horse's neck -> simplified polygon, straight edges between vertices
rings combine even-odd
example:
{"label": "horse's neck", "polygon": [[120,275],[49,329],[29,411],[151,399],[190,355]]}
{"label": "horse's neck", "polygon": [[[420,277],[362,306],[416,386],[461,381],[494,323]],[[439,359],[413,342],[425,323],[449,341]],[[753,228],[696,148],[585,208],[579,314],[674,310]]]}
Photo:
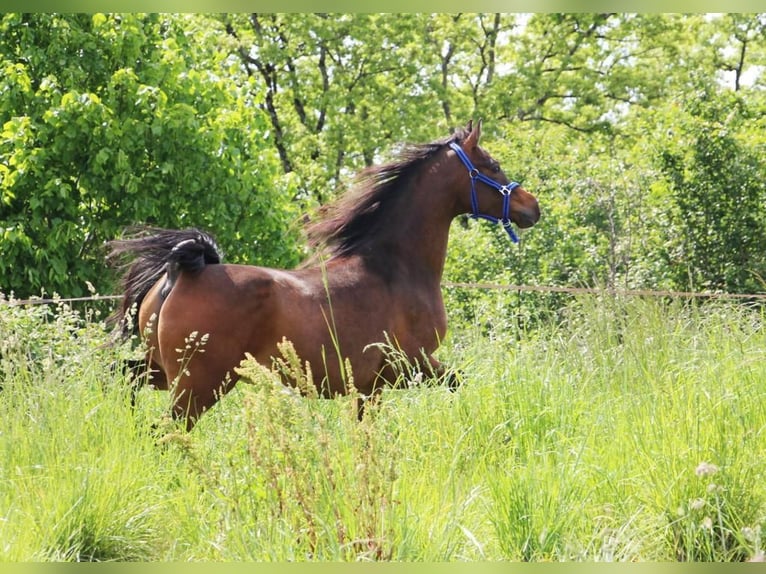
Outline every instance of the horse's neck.
{"label": "horse's neck", "polygon": [[409,200],[403,200],[396,214],[386,226],[386,232],[372,245],[366,257],[376,260],[380,269],[389,269],[392,274],[399,272],[405,281],[420,281],[437,288],[440,284],[445,262],[450,224],[455,215],[449,211],[449,206],[428,200],[429,196],[437,195],[413,192]]}

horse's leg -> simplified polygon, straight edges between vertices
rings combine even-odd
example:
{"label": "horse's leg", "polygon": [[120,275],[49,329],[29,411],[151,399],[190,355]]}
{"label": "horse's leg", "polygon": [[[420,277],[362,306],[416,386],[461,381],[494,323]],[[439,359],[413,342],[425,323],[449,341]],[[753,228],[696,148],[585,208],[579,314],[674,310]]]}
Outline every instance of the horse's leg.
{"label": "horse's leg", "polygon": [[162,357],[158,350],[159,344],[157,336],[158,326],[158,318],[162,303],[160,292],[161,285],[164,284],[164,279],[159,279],[148,292],[137,312],[137,327],[143,338],[143,342],[147,350],[144,359],[128,361],[128,368],[133,377],[131,393],[131,403],[135,407],[136,395],[142,386],[149,385],[159,390],[168,390],[168,381],[165,371],[162,366]]}
{"label": "horse's leg", "polygon": [[175,388],[173,394],[173,409],[172,414],[174,419],[179,420],[183,420],[187,431],[191,431],[201,416],[215,404],[221,397],[225,393],[223,385],[216,388],[210,388],[206,386],[202,388],[195,386],[194,381],[188,381],[189,377],[184,377],[184,385],[179,384]]}
{"label": "horse's leg", "polygon": [[187,432],[192,429],[204,412],[208,410],[217,403],[220,398],[233,387],[235,382],[225,368],[211,362],[208,356],[205,360],[193,361],[178,370],[171,380],[175,382],[171,386],[173,404],[172,415],[175,420],[184,420]]}
{"label": "horse's leg", "polygon": [[131,391],[131,406],[135,407],[137,394],[144,385],[148,384],[157,389],[162,390],[168,390],[167,381],[163,372],[157,364],[151,360],[150,355],[146,358],[138,359],[129,359],[113,363],[109,368],[111,372],[119,372],[128,379]]}
{"label": "horse's leg", "polygon": [[147,364],[145,359],[129,359],[123,363],[123,373],[129,378],[130,394],[130,399],[131,407],[135,408],[137,400],[137,394],[144,383],[145,375],[147,368]]}
{"label": "horse's leg", "polygon": [[123,369],[126,374],[130,376],[131,396],[131,405],[135,407],[137,394],[144,385],[148,385],[158,390],[168,390],[168,382],[164,372],[159,364],[152,359],[152,354],[148,353],[144,359],[131,359],[126,361]]}
{"label": "horse's leg", "polygon": [[462,383],[462,373],[453,369],[448,369],[445,365],[434,358],[433,356],[429,355],[428,357],[430,371],[433,377],[437,379],[442,380],[450,391],[455,391]]}

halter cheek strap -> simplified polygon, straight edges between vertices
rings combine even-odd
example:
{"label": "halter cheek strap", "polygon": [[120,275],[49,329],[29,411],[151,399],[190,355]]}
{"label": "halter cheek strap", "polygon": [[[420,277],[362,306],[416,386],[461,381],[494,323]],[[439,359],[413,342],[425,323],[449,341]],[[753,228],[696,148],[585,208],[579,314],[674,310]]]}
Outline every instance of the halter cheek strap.
{"label": "halter cheek strap", "polygon": [[[510,198],[512,191],[521,185],[516,182],[511,182],[506,185],[501,184],[478,171],[463,150],[457,143],[454,142],[449,145],[456,153],[468,170],[471,183],[471,195],[472,217],[485,219],[495,223],[500,223],[506,231],[513,242],[517,244],[519,240],[512,228],[512,223],[510,217]],[[495,189],[501,193],[503,197],[503,216],[499,218],[479,212],[478,203],[478,199],[475,184],[477,180]]]}

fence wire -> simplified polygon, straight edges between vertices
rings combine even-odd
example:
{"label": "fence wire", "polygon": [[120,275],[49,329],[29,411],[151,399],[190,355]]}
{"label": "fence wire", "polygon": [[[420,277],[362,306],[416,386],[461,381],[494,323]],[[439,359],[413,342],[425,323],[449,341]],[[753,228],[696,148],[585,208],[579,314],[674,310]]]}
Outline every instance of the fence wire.
{"label": "fence wire", "polygon": [[[478,283],[462,282],[444,282],[441,287],[460,289],[499,290],[525,292],[609,295],[614,296],[635,296],[658,297],[723,299],[757,300],[766,299],[766,293],[753,293],[749,294],[718,292],[703,292],[637,289],[595,288],[558,286],[501,284],[482,282]],[[94,295],[85,297],[63,298],[55,297],[49,298],[5,299],[0,293],[0,305],[15,306],[51,304],[63,304],[95,301],[120,300],[123,295]]]}

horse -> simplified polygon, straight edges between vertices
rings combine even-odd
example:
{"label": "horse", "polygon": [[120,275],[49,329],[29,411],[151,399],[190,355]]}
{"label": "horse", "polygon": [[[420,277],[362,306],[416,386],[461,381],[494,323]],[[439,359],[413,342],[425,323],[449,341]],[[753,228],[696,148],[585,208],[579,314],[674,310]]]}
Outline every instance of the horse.
{"label": "horse", "polygon": [[[349,393],[347,365],[353,374],[353,387],[363,397],[374,397],[385,387],[395,386],[397,374],[384,346],[394,340],[400,355],[435,377],[443,376],[446,368],[432,356],[447,332],[447,318],[441,292],[450,223],[463,213],[502,224],[512,239],[518,241],[512,225],[528,229],[541,218],[537,199],[517,183],[509,180],[496,160],[480,146],[481,122],[470,122],[447,137],[428,143],[406,145],[393,161],[361,170],[352,188],[318,210],[318,216],[305,227],[308,244],[320,252],[292,270],[223,263],[221,253],[212,235],[194,228],[179,230],[152,228],[126,233],[110,242],[109,259],[123,260],[122,301],[111,317],[123,338],[138,333],[145,343],[146,356],[135,365],[152,387],[172,391],[172,414],[191,430],[202,415],[235,386],[239,376],[236,369],[247,355],[266,367],[272,366],[282,341],[290,341],[302,362],[308,362],[318,396],[329,398]],[[205,338],[204,353],[185,354],[191,333]]]}

